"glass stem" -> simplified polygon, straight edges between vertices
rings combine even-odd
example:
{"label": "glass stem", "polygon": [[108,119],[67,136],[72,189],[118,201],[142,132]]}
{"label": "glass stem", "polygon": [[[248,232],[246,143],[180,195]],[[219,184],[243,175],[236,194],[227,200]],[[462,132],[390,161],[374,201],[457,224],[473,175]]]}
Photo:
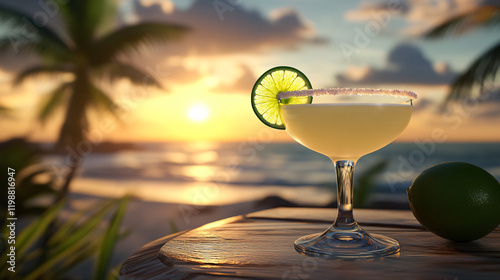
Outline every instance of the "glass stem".
{"label": "glass stem", "polygon": [[337,178],[337,199],[338,211],[337,218],[333,226],[335,228],[338,230],[354,230],[358,227],[356,222],[353,216],[353,179],[355,162],[347,160],[334,161]]}

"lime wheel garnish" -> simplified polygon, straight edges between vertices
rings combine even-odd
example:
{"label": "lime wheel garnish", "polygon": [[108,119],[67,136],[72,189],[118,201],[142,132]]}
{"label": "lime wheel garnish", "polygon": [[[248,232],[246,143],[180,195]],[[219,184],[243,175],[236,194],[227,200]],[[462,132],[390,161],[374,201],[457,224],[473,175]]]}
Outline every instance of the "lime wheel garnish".
{"label": "lime wheel garnish", "polygon": [[312,96],[294,96],[284,99],[279,100],[278,94],[282,92],[305,90],[312,88],[311,84],[307,77],[300,71],[294,68],[286,66],[279,66],[269,70],[259,77],[252,90],[251,98],[251,102],[253,110],[259,119],[265,124],[276,129],[285,129],[285,126],[281,118],[280,111],[281,104],[308,104],[312,102]]}

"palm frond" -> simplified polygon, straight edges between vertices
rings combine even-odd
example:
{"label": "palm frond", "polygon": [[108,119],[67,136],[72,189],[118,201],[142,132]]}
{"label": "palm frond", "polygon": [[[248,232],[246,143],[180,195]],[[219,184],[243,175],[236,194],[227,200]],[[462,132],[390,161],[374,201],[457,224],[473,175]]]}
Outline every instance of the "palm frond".
{"label": "palm frond", "polygon": [[49,270],[44,273],[44,279],[58,279],[61,275],[65,275],[69,271],[76,266],[89,259],[97,252],[100,244],[98,240],[90,240],[75,254],[70,254],[66,255],[64,259],[57,265],[56,265]]}
{"label": "palm frond", "polygon": [[60,209],[66,204],[64,200],[55,205],[49,209],[43,214],[41,218],[33,222],[20,233],[16,242],[17,254],[22,255],[28,251],[30,246],[34,244],[38,238],[42,235],[45,230],[49,225],[55,218]]}
{"label": "palm frond", "polygon": [[37,65],[24,70],[18,74],[14,80],[14,85],[18,85],[26,80],[26,79],[34,77],[41,75],[50,75],[57,74],[72,73],[72,68],[68,65]]}
{"label": "palm frond", "polygon": [[6,36],[12,40],[25,41],[30,41],[37,40],[42,41],[46,44],[61,51],[69,50],[68,44],[63,39],[63,38],[48,25],[41,25],[35,22],[32,16],[24,12],[13,9],[4,5],[0,5],[0,21],[9,23],[11,30]]}
{"label": "palm frond", "polygon": [[72,0],[60,5],[61,10],[69,33],[71,37],[79,48],[84,49],[93,41],[96,34],[99,31],[110,21],[115,20],[115,5],[114,1],[90,0]]}
{"label": "palm frond", "polygon": [[128,79],[132,83],[138,85],[150,86],[154,86],[159,88],[163,88],[161,84],[151,75],[145,72],[130,64],[123,63],[118,61],[114,61],[96,70],[96,74],[100,76],[98,78],[106,80],[110,83],[118,81],[121,79]]}
{"label": "palm frond", "polygon": [[447,97],[447,102],[467,97],[474,96],[473,88],[477,85],[480,90],[479,94],[480,94],[486,81],[491,80],[495,78],[500,67],[500,42],[492,47],[473,62],[471,66],[452,83],[452,88],[449,95]]}
{"label": "palm frond", "polygon": [[38,114],[38,118],[42,125],[45,124],[46,120],[51,116],[52,116],[55,111],[57,107],[62,105],[63,98],[65,94],[70,87],[72,83],[64,83],[54,90],[53,92],[49,93],[49,95],[47,99],[43,104]]}
{"label": "palm frond", "polygon": [[121,268],[122,264],[119,264],[110,270],[106,279],[107,280],[119,280],[119,272]]}
{"label": "palm frond", "polygon": [[[60,272],[59,276],[67,272],[79,263],[97,251],[102,246],[96,246],[96,239],[103,239],[107,236],[111,226],[107,226],[104,232],[101,228],[102,223],[108,215],[120,211],[124,212],[125,210],[123,205],[125,198],[108,201],[106,201],[95,204],[90,214],[77,224],[73,224],[74,219],[73,214],[59,227],[49,239],[49,244],[48,251],[45,257],[39,257],[40,253],[36,254],[29,253],[19,257],[19,262],[21,265],[33,260],[29,258],[38,257],[38,263],[34,266],[19,269],[26,274],[22,279],[32,280],[41,279],[54,279],[50,276],[56,271]],[[107,243],[107,246],[113,246],[118,240],[120,235],[113,239],[108,239],[109,242],[113,242],[113,245]],[[122,222],[115,217],[109,221],[112,225]],[[64,232],[61,232],[62,229],[68,229]],[[76,215],[80,216],[78,211]],[[32,253],[36,253],[35,249]],[[119,227],[119,224],[114,226]]]}
{"label": "palm frond", "polygon": [[90,34],[96,35],[95,33],[104,27],[108,24],[116,20],[116,6],[114,1],[90,0],[83,0],[86,2],[85,21],[89,23],[85,25],[88,30]]}
{"label": "palm frond", "polygon": [[118,111],[120,108],[109,96],[97,87],[93,85],[92,84],[91,93],[91,104],[97,109],[104,112],[108,112],[111,113],[116,116]]}
{"label": "palm frond", "polygon": [[170,40],[178,39],[188,31],[188,28],[179,25],[162,23],[142,23],[122,28],[107,35],[96,42],[93,46],[91,61],[93,65],[99,65],[110,61],[117,58],[118,55],[134,50],[138,51],[142,46],[158,42],[166,42]]}
{"label": "palm frond", "polygon": [[51,45],[47,44],[40,40],[36,41],[13,41],[9,38],[2,38],[0,41],[0,54],[11,56],[22,61],[27,58],[27,56],[34,54],[44,62],[51,64],[58,63],[74,62],[74,54],[70,51],[62,51],[56,48],[51,47]]}
{"label": "palm frond", "polygon": [[487,28],[500,27],[500,7],[494,6],[484,6],[470,11],[466,13],[450,18],[435,27],[424,35],[425,38],[433,39],[450,35],[459,35],[467,32],[475,28],[482,27]]}
{"label": "palm frond", "polygon": [[96,261],[94,275],[94,279],[99,280],[105,280],[108,273],[108,267],[111,260],[112,255],[114,247],[119,237],[120,226],[125,215],[127,208],[127,204],[129,203],[130,197],[126,196],[121,199],[121,200],[111,220],[107,230],[102,239],[99,249],[98,257]]}

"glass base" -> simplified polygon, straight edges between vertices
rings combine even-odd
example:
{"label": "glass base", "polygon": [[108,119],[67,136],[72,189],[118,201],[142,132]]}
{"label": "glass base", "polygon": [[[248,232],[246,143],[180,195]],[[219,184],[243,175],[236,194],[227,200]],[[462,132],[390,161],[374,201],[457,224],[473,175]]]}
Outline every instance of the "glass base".
{"label": "glass base", "polygon": [[399,243],[394,239],[378,234],[368,234],[357,225],[354,230],[341,230],[331,227],[324,232],[303,236],[295,241],[295,249],[299,252],[308,255],[326,258],[367,258],[380,257],[397,253],[400,249]]}

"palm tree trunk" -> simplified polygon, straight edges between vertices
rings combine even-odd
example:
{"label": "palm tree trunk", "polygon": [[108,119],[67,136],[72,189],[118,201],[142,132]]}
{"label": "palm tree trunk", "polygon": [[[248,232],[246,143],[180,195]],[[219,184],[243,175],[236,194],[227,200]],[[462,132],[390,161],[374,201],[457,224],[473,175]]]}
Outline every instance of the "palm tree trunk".
{"label": "palm tree trunk", "polygon": [[56,198],[55,203],[57,203],[63,199],[67,198],[69,191],[70,185],[82,162],[83,162],[83,158],[78,158],[76,162],[70,168],[70,170],[66,177],[62,186],[60,190],[59,194]]}
{"label": "palm tree trunk", "polygon": [[[79,144],[85,140],[84,132],[88,127],[88,122],[86,116],[86,108],[88,103],[91,88],[90,83],[90,77],[88,69],[84,66],[75,71],[75,81],[73,84],[72,92],[67,109],[63,125],[62,125],[57,144],[59,149],[65,147],[77,152],[73,154],[75,160],[69,166],[70,170],[66,177],[58,195],[55,200],[55,203],[67,198],[70,190],[70,186],[83,160],[83,154],[79,154]],[[50,223],[42,239],[42,252],[41,259],[47,258],[49,238],[54,234],[57,229],[57,218]]]}
{"label": "palm tree trunk", "polygon": [[69,192],[71,182],[80,166],[83,161],[84,154],[81,150],[81,144],[86,141],[84,131],[88,130],[88,121],[86,115],[86,110],[90,99],[89,95],[91,94],[91,82],[88,68],[83,66],[75,71],[75,81],[72,87],[72,92],[67,109],[65,119],[61,129],[57,145],[61,148],[65,147],[67,153],[69,148],[74,151],[72,156],[74,157],[73,162],[69,164],[70,170],[66,177],[61,189],[61,191],[57,201],[66,198]]}

